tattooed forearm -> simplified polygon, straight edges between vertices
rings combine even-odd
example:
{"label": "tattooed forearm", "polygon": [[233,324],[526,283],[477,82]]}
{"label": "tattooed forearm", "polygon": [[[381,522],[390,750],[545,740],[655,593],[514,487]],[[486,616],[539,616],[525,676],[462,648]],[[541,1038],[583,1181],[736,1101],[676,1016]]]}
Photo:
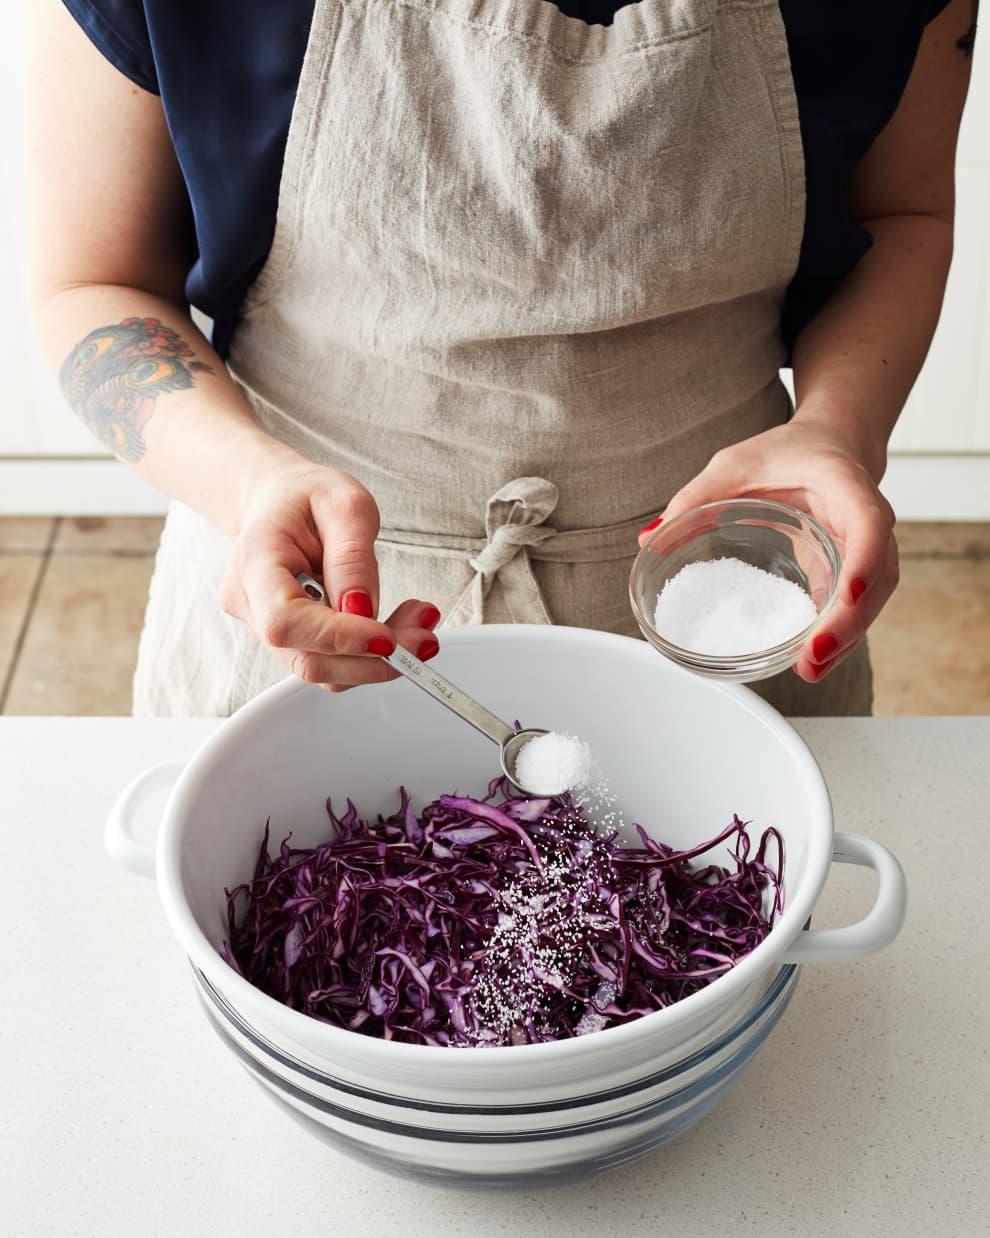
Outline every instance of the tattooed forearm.
{"label": "tattooed forearm", "polygon": [[173,329],[163,325],[159,319],[130,317],[119,323],[91,331],[66,358],[59,377],[65,398],[87,427],[121,459],[133,463],[141,459],[145,451],[144,429],[155,408],[159,396],[170,391],[188,389],[194,385],[194,372],[213,372],[209,366],[192,359],[192,350]]}

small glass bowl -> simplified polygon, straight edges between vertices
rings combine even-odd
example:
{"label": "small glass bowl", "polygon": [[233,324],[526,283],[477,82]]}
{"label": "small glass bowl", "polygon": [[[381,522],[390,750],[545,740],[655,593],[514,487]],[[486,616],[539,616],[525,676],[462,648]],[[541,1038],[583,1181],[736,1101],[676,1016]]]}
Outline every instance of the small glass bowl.
{"label": "small glass bowl", "polygon": [[[817,627],[835,603],[841,562],[836,546],[825,528],[809,515],[782,503],[756,499],[720,501],[697,507],[661,526],[635,558],[630,577],[630,602],[640,630],[653,647],[679,665],[705,676],[731,682],[753,682],[773,676],[793,665],[810,633]],[[685,649],[664,638],[653,626],[657,599],[664,585],[689,563],[732,557],[798,584],[809,595],[818,613],[814,621],[785,642],[756,652],[718,656]]]}

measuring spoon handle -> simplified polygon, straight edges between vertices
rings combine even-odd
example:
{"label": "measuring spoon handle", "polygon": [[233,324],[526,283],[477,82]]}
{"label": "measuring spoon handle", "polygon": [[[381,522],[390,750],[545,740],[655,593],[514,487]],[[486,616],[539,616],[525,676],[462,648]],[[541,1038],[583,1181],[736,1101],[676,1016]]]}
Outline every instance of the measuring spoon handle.
{"label": "measuring spoon handle", "polygon": [[[431,696],[478,730],[503,749],[508,741],[516,734],[515,730],[444,677],[397,644],[393,653],[382,658]],[[320,581],[306,573],[298,573],[295,578],[311,599],[325,605],[330,605],[325,590]]]}
{"label": "measuring spoon handle", "polygon": [[449,680],[421,661],[400,646],[396,646],[394,652],[383,659],[435,699],[485,735],[502,748],[515,733],[514,729],[460,689]]}

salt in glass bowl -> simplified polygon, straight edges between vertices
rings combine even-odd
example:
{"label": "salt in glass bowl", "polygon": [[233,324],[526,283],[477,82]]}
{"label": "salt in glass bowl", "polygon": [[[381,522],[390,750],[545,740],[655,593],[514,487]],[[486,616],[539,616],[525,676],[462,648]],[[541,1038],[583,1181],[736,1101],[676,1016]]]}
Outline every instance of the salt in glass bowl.
{"label": "salt in glass bowl", "polygon": [[[648,642],[673,662],[701,675],[729,682],[754,682],[776,675],[794,664],[810,634],[819,626],[836,601],[841,562],[835,543],[822,525],[810,515],[790,506],[766,500],[740,499],[709,503],[693,509],[662,525],[640,551],[630,574],[630,600],[637,623]],[[815,619],[785,641],[751,653],[717,655],[689,650],[664,637],[656,628],[654,618],[658,597],[665,584],[687,565],[732,557],[798,585],[810,598],[817,612]]]}

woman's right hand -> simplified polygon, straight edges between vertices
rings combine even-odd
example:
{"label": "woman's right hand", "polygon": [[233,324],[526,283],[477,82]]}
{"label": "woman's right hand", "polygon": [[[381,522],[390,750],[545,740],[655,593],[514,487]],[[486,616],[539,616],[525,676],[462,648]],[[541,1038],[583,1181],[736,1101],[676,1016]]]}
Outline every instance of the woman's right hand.
{"label": "woman's right hand", "polygon": [[[296,676],[334,691],[360,684],[375,683],[399,677],[380,655],[390,654],[398,643],[423,660],[433,656],[440,648],[432,632],[441,614],[429,601],[407,598],[383,621],[378,621],[379,583],[374,545],[379,529],[379,511],[371,494],[350,475],[297,458],[274,465],[250,485],[228,561],[220,602],[225,612],[243,621],[257,640],[271,647]],[[302,572],[322,578],[331,607],[314,604],[295,577]]]}

